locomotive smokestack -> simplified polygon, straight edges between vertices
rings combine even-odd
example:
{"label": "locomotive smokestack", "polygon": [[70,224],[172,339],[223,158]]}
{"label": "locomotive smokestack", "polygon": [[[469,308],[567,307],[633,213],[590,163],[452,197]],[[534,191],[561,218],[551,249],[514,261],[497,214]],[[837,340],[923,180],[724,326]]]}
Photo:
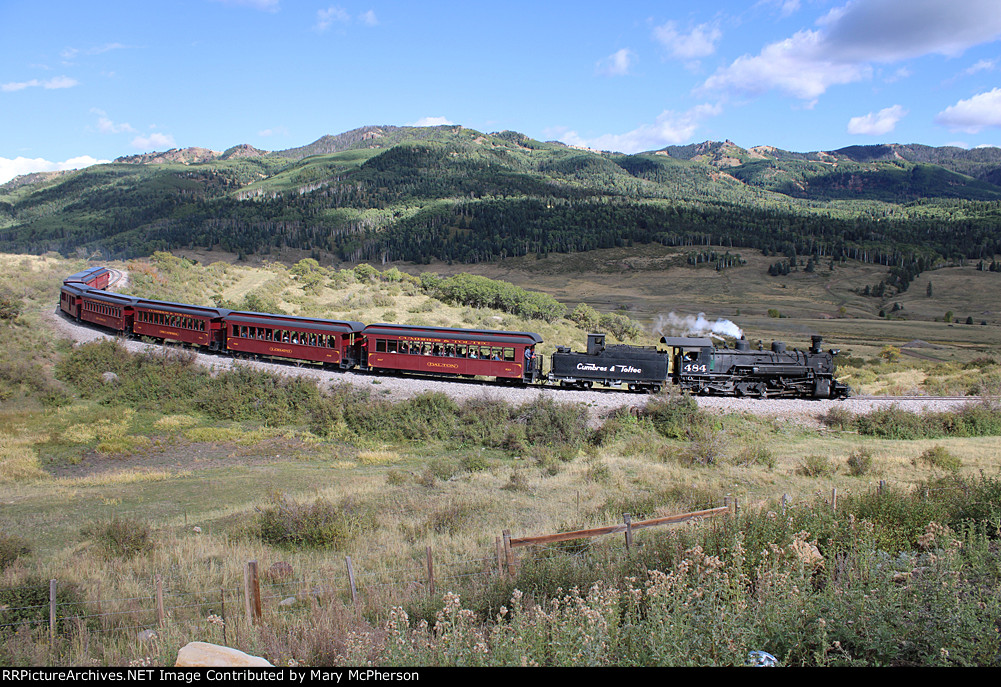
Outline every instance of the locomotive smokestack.
{"label": "locomotive smokestack", "polygon": [[822,352],[822,336],[815,335],[811,337],[812,345],[810,351],[811,353],[818,354]]}

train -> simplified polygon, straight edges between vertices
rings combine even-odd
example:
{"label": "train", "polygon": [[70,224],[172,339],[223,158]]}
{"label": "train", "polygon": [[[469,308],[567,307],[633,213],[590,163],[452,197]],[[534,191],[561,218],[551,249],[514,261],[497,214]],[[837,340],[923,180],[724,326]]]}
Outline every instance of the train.
{"label": "train", "polygon": [[133,337],[146,337],[246,358],[266,358],[318,365],[331,369],[364,371],[375,374],[420,375],[457,379],[492,378],[498,382],[517,385],[557,385],[564,388],[589,389],[596,385],[655,393],[670,385],[692,394],[766,398],[840,399],[849,397],[850,389],[835,377],[837,350],[823,351],[821,337],[814,336],[809,350],[788,350],[783,342],[773,342],[769,350],[753,350],[745,339],[736,340],[734,349],[702,337],[661,337],[666,349],[606,343],[605,334],[589,333],[584,352],[559,344],[549,358],[548,372],[537,347],[544,342],[538,333],[331,320],[245,311],[152,300],[108,291],[112,271],[98,266],[67,277],[61,287],[59,308],[66,316]]}

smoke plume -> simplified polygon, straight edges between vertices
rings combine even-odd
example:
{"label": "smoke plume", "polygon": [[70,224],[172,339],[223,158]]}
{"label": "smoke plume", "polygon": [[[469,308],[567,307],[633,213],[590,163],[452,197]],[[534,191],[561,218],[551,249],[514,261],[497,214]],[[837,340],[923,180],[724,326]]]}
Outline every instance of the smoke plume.
{"label": "smoke plume", "polygon": [[680,315],[673,312],[666,315],[658,315],[654,323],[654,333],[663,336],[703,336],[707,335],[719,338],[726,336],[738,339],[742,336],[743,332],[736,324],[729,320],[720,318],[713,322],[706,319],[705,314],[700,312],[697,316],[687,315]]}

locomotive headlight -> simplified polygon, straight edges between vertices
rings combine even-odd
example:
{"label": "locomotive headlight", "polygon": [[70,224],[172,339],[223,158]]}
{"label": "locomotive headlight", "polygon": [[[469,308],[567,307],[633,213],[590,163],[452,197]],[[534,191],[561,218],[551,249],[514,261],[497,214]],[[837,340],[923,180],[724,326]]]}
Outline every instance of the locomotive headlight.
{"label": "locomotive headlight", "polygon": [[830,355],[835,356],[841,353],[840,349],[830,349],[829,351]]}

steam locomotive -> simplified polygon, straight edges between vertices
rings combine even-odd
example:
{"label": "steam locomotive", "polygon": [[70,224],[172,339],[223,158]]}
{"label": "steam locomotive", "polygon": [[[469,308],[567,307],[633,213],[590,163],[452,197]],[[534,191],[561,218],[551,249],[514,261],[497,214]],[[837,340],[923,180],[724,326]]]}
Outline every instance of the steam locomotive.
{"label": "steam locomotive", "polygon": [[834,350],[823,352],[821,336],[814,336],[810,351],[787,350],[784,343],[774,342],[770,350],[752,351],[747,340],[737,340],[735,349],[716,347],[710,338],[665,337],[660,340],[670,350],[626,345],[607,345],[603,334],[588,334],[586,352],[574,352],[569,346],[558,346],[550,358],[549,372],[545,374],[542,357],[534,353],[543,338],[535,333],[338,321],[250,312],[150,300],[108,292],[109,270],[95,267],[67,277],[62,285],[59,308],[68,316],[132,336],[143,336],[232,354],[239,357],[262,357],[310,363],[337,369],[357,369],[382,374],[412,374],[451,378],[489,377],[510,384],[557,384],[563,387],[587,389],[596,384],[656,393],[669,383],[693,394],[760,397],[847,398],[850,389],[835,379]]}
{"label": "steam locomotive", "polygon": [[812,336],[812,344],[808,351],[788,350],[783,342],[773,341],[770,350],[752,350],[747,339],[736,340],[735,349],[717,349],[709,338],[663,337],[660,342],[671,347],[673,364],[672,381],[681,388],[695,394],[766,397],[792,397],[826,399],[846,398],[849,394],[849,387],[835,378],[834,358],[840,351],[834,350],[822,351],[822,336]]}
{"label": "steam locomotive", "polygon": [[669,382],[692,394],[774,398],[785,397],[827,399],[847,398],[850,388],[835,378],[834,357],[839,350],[822,351],[822,336],[813,336],[809,351],[788,350],[783,342],[773,342],[770,350],[753,350],[745,339],[738,340],[734,349],[716,347],[711,339],[692,337],[664,337],[660,340],[670,350],[622,345],[606,345],[603,334],[589,334],[586,352],[575,352],[561,345],[552,356],[548,380],[565,387],[588,388],[597,383],[612,386],[626,385],[629,389],[656,392]]}

